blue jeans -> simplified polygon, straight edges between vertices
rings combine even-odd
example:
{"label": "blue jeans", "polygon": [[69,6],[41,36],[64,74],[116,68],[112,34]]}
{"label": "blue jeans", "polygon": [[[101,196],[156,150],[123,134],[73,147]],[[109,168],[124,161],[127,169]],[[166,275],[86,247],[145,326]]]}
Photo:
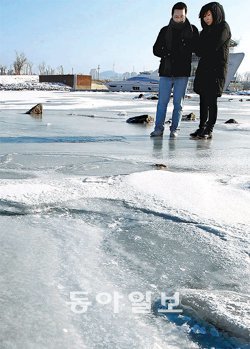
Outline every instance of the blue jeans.
{"label": "blue jeans", "polygon": [[172,122],[170,127],[170,131],[175,131],[178,127],[181,119],[182,113],[182,106],[185,95],[187,85],[188,81],[188,77],[160,77],[159,86],[159,98],[157,106],[156,120],[155,125],[155,131],[164,131],[164,125],[167,111],[167,107],[170,99],[172,88],[173,90],[173,103],[174,107],[172,115]]}

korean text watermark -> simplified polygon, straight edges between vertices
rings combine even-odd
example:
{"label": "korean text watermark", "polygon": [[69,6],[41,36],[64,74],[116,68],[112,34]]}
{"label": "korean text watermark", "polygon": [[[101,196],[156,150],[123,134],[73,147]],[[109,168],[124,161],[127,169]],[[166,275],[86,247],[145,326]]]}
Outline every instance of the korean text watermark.
{"label": "korean text watermark", "polygon": [[[91,296],[88,292],[84,291],[75,291],[70,293],[70,300],[65,303],[70,306],[72,312],[78,314],[82,314],[87,312],[89,308],[97,304],[101,306],[111,305],[115,314],[119,313],[124,305],[124,301],[131,306],[131,310],[133,314],[147,314],[151,312],[153,304],[152,301],[152,291],[146,291],[145,293],[137,291],[131,292],[127,295],[121,294],[117,291],[109,292],[100,292],[96,294]],[[160,292],[160,298],[159,307],[157,307],[157,311],[159,314],[174,313],[182,313],[182,309],[177,309],[180,304],[179,296],[179,292],[176,292],[172,295],[167,295],[166,292]]]}

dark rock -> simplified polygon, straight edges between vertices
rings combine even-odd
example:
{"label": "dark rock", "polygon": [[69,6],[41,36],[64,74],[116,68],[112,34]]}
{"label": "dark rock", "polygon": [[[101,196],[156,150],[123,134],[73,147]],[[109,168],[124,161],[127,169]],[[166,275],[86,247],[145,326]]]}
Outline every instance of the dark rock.
{"label": "dark rock", "polygon": [[142,93],[140,94],[139,95],[134,97],[133,99],[142,99],[144,96],[144,94]]}
{"label": "dark rock", "polygon": [[140,95],[133,98],[134,99],[141,99],[154,100],[158,100],[159,98],[158,99],[158,94],[153,94],[147,95],[149,94],[141,94],[143,93],[139,94]]}
{"label": "dark rock", "polygon": [[151,165],[157,169],[165,169],[168,167],[164,164],[163,164],[159,163],[161,164],[158,163]]}
{"label": "dark rock", "polygon": [[241,102],[243,102],[243,99],[238,100]]}
{"label": "dark rock", "polygon": [[196,115],[193,113],[189,113],[191,114],[183,115],[182,117],[182,121],[195,121],[196,119]]}
{"label": "dark rock", "polygon": [[146,114],[144,115],[143,115],[132,117],[126,120],[127,123],[136,123],[134,124],[141,123],[152,123],[154,121],[153,117],[150,116]]}
{"label": "dark rock", "polygon": [[225,124],[238,124],[238,122],[234,119],[230,119],[226,121]]}
{"label": "dark rock", "polygon": [[146,98],[149,100],[158,100],[159,99],[158,95],[154,95]]}
{"label": "dark rock", "polygon": [[26,114],[32,114],[41,115],[43,112],[43,108],[42,104],[38,103],[40,104],[38,104],[33,107],[28,111],[27,110]]}

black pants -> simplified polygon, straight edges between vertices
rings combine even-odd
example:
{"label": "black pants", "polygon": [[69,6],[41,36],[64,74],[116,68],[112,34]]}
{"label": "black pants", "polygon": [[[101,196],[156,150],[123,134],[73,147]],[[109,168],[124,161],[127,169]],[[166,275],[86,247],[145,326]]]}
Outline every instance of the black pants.
{"label": "black pants", "polygon": [[215,95],[200,95],[200,123],[199,127],[202,128],[206,127],[206,129],[210,132],[212,132],[217,119],[218,108],[217,105],[217,98],[219,98]]}

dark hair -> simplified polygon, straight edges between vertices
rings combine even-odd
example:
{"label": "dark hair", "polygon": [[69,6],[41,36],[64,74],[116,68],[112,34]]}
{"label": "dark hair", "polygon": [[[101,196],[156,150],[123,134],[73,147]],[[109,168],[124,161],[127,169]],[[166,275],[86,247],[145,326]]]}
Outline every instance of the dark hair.
{"label": "dark hair", "polygon": [[179,2],[175,4],[172,9],[172,17],[175,9],[179,9],[180,10],[185,9],[185,13],[187,13],[187,6],[186,4],[182,2]]}
{"label": "dark hair", "polygon": [[199,14],[199,19],[200,17],[202,26],[204,26],[204,22],[203,18],[206,13],[210,10],[212,14],[213,18],[213,22],[214,24],[218,24],[225,20],[225,13],[222,5],[217,2],[210,2],[202,7]]}

